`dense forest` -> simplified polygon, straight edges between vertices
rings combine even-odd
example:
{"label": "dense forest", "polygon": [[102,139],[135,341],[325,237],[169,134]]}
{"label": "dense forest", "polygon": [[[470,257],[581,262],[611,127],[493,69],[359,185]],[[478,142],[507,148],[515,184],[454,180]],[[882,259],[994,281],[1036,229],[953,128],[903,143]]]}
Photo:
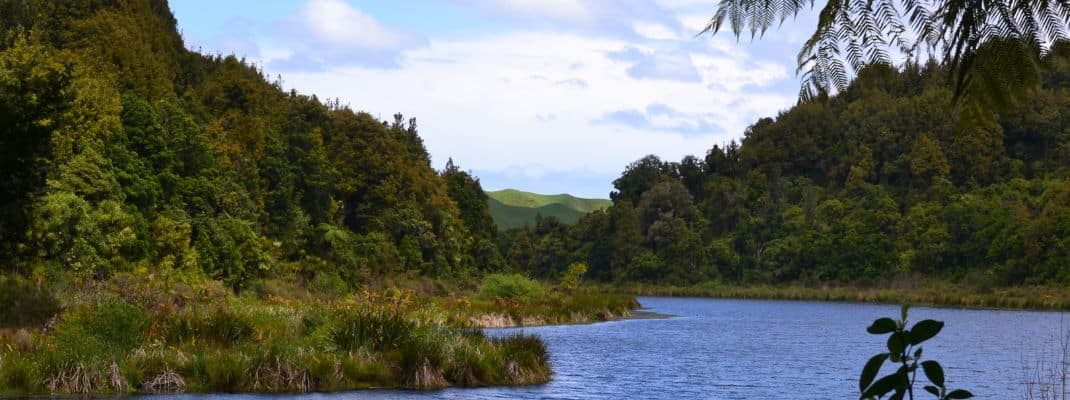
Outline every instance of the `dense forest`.
{"label": "dense forest", "polygon": [[741,142],[712,147],[702,158],[689,156],[675,163],[650,155],[632,163],[614,183],[613,207],[589,214],[573,227],[564,226],[552,219],[542,219],[535,228],[510,231],[499,246],[509,265],[542,277],[556,276],[571,262],[582,261],[590,265],[589,277],[609,282],[640,282],[683,285],[707,281],[748,284],[800,283],[809,285],[866,284],[927,277],[987,287],[1026,284],[1066,284],[1070,278],[1070,46],[1059,44],[1044,59],[1041,87],[1018,107],[994,121],[957,126],[952,92],[947,86],[945,69],[936,63],[909,63],[899,69],[877,64],[864,70],[843,93],[801,103],[773,118],[763,118],[747,129]]}
{"label": "dense forest", "polygon": [[433,169],[414,120],[395,115],[392,121],[381,121],[340,104],[282,89],[279,79],[270,79],[254,64],[231,56],[205,55],[186,50],[165,0],[88,0],[44,1],[4,0],[0,2],[0,182],[0,269],[44,276],[72,274],[82,280],[105,279],[117,273],[220,280],[238,290],[253,279],[283,275],[302,277],[310,282],[356,287],[374,277],[405,272],[431,276],[456,276],[500,267],[494,228],[478,181],[452,164],[442,172]]}
{"label": "dense forest", "polygon": [[1,0],[0,9],[0,165],[0,268],[25,275],[102,280],[118,273],[219,280],[238,290],[254,280],[279,276],[297,277],[312,284],[352,289],[379,277],[403,274],[447,278],[507,270],[555,281],[576,261],[588,264],[587,277],[610,283],[637,282],[683,285],[702,282],[844,284],[923,276],[988,285],[1070,283],[1070,46],[1058,45],[1045,56],[1041,87],[1017,108],[996,120],[958,127],[945,69],[934,62],[868,67],[839,95],[805,101],[773,118],[757,120],[740,140],[673,163],[650,155],[630,164],[616,181],[612,208],[588,214],[572,227],[552,218],[540,218],[533,227],[497,232],[479,181],[451,161],[443,171],[434,171],[413,119],[380,120],[339,103],[285,90],[257,66],[232,56],[206,55],[186,50],[165,0],[95,0],[39,1]]}

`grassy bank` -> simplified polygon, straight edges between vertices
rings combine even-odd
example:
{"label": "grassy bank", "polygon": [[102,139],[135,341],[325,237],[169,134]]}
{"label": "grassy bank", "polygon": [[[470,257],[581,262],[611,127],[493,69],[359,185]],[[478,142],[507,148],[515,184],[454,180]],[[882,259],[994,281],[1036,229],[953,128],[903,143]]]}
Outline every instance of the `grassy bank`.
{"label": "grassy bank", "polygon": [[62,282],[50,291],[42,281],[0,277],[0,300],[8,310],[0,320],[0,393],[109,394],[195,392],[298,392],[388,388],[430,389],[451,386],[523,385],[549,382],[552,374],[545,346],[537,337],[521,335],[487,336],[478,328],[592,322],[624,316],[638,305],[633,296],[622,294],[602,295],[592,290],[564,290],[522,278],[521,286],[483,287],[421,279],[377,282],[357,291],[324,291],[298,281],[260,281],[237,293],[216,281],[168,282],[152,277],[121,275],[105,281]]}
{"label": "grassy bank", "polygon": [[930,282],[916,285],[891,285],[887,287],[865,287],[853,286],[831,287],[783,286],[760,285],[750,286],[737,286],[708,283],[693,286],[631,285],[604,289],[621,293],[642,296],[662,296],[792,300],[837,301],[924,305],[948,307],[1053,310],[1070,310],[1070,289],[1058,287],[1044,286],[993,288],[980,288],[943,282]]}
{"label": "grassy bank", "polygon": [[601,322],[626,317],[639,306],[634,296],[621,293],[600,293],[591,290],[589,292],[566,294],[551,294],[534,301],[514,301],[506,299],[485,300],[469,298],[446,298],[436,299],[442,309],[452,310],[451,321],[455,324],[486,328],[494,328]]}

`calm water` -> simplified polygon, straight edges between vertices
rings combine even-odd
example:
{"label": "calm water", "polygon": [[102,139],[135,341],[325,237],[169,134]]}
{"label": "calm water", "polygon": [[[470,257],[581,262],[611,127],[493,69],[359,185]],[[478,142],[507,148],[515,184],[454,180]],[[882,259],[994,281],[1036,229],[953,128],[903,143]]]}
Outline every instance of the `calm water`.
{"label": "calm water", "polygon": [[[867,335],[864,328],[877,317],[898,315],[898,306],[838,303],[667,298],[639,298],[642,305],[650,311],[675,315],[668,319],[637,319],[586,325],[559,326],[518,329],[542,337],[548,345],[556,375],[547,385],[513,388],[452,389],[429,392],[384,391],[301,395],[303,399],[364,399],[605,398],[822,399],[857,399],[857,379],[863,363],[882,349],[886,336]],[[1023,364],[1036,359],[1039,352],[1052,346],[1054,336],[1070,327],[1069,313],[914,308],[910,320],[930,318],[946,321],[944,331],[924,345],[926,358],[938,359],[944,366],[949,387],[970,389],[979,399],[1016,399],[1022,397]],[[170,399],[266,399],[280,396],[206,396],[166,396]]]}

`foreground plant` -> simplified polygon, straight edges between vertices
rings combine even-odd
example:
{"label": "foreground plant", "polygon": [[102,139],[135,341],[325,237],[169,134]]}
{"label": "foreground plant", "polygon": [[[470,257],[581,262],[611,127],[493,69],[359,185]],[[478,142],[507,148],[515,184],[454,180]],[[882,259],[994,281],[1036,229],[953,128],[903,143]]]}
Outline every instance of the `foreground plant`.
{"label": "foreground plant", "polygon": [[[890,333],[887,343],[888,352],[881,353],[871,358],[864,367],[859,381],[861,394],[861,399],[878,399],[892,392],[890,399],[914,398],[913,388],[919,366],[932,385],[925,385],[924,389],[941,400],[950,399],[967,399],[973,396],[971,392],[961,389],[948,391],[945,385],[944,372],[940,364],[933,360],[921,361],[923,351],[920,344],[936,336],[942,329],[944,325],[943,321],[923,320],[907,329],[907,319],[909,306],[904,304],[901,310],[901,319],[897,321],[886,317],[875,320],[867,329],[870,334],[881,335]],[[874,381],[883,364],[888,361],[900,364],[899,368],[893,373]]]}

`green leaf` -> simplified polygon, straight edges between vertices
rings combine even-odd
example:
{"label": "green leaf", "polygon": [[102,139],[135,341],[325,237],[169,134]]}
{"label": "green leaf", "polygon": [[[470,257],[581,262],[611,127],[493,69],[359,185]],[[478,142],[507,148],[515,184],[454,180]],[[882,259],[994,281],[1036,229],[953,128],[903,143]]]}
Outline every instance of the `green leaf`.
{"label": "green leaf", "polygon": [[896,389],[898,390],[888,399],[891,400],[903,400],[906,393],[906,392],[900,389]]}
{"label": "green leaf", "polygon": [[904,336],[904,332],[894,332],[889,338],[887,342],[887,347],[891,353],[896,354],[902,354],[905,349],[906,345],[906,341]]}
{"label": "green leaf", "polygon": [[894,389],[901,379],[899,374],[890,374],[878,380],[866,390],[862,394],[860,398],[863,399],[873,397],[882,397],[886,394]]}
{"label": "green leaf", "polygon": [[884,362],[889,357],[889,353],[882,353],[871,358],[865,365],[861,374],[859,384],[859,390],[864,391],[872,383]]}
{"label": "green leaf", "polygon": [[938,362],[930,360],[922,363],[923,372],[930,381],[937,386],[943,388],[945,387],[944,377],[944,373],[942,368]]}
{"label": "green leaf", "polygon": [[959,389],[951,392],[947,394],[946,399],[967,399],[973,397],[972,393],[965,390]]}
{"label": "green leaf", "polygon": [[897,326],[896,322],[890,318],[881,318],[874,321],[872,325],[867,328],[867,332],[871,334],[883,334],[892,332],[896,330]]}
{"label": "green leaf", "polygon": [[916,360],[921,358],[922,352],[923,349],[919,347],[914,353],[914,359]]}
{"label": "green leaf", "polygon": [[911,329],[911,345],[917,345],[935,336],[940,332],[944,325],[943,321],[928,320],[924,320],[914,325]]}
{"label": "green leaf", "polygon": [[901,307],[901,320],[905,322],[907,320],[908,312],[910,306],[906,303],[903,303]]}
{"label": "green leaf", "polygon": [[939,389],[936,387],[931,385],[927,385],[923,388],[930,393],[938,397],[940,396]]}

